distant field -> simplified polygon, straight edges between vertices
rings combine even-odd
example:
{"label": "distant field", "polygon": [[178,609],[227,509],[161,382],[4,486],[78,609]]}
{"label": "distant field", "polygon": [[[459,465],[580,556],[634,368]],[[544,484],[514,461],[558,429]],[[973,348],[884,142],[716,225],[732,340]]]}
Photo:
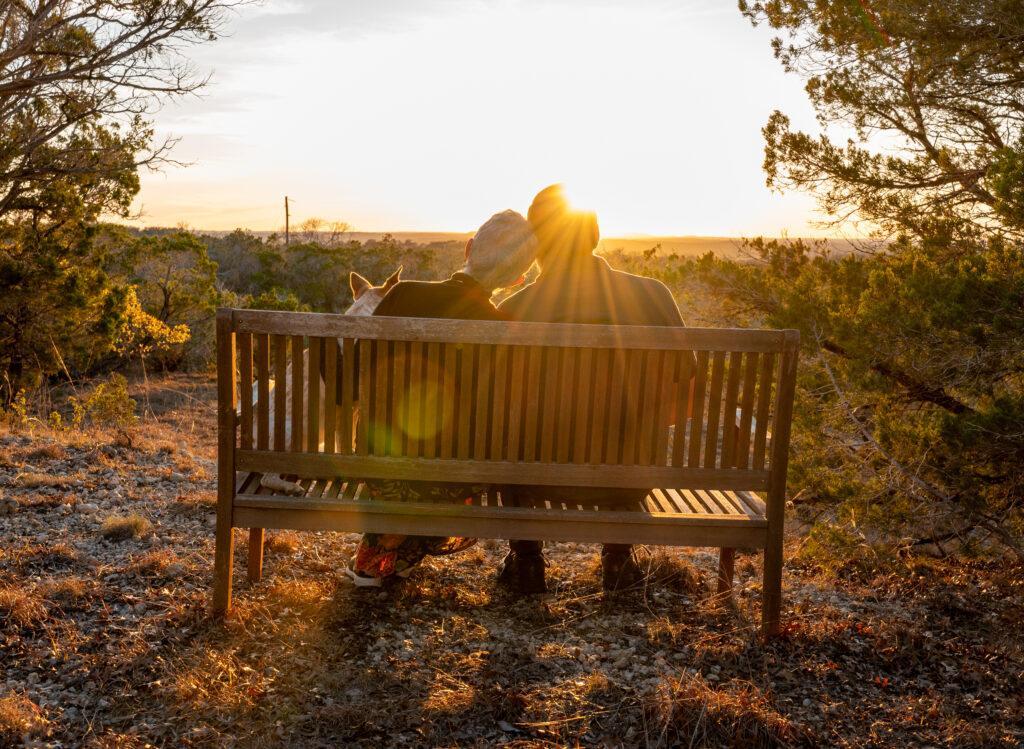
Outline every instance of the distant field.
{"label": "distant field", "polygon": [[[601,240],[598,247],[599,252],[644,252],[656,247],[659,255],[699,256],[709,251],[723,257],[735,257],[740,255],[739,248],[743,239],[736,237],[665,236],[644,236],[640,237],[606,237]],[[471,236],[472,232],[390,232],[391,236],[399,242],[410,242],[416,244],[440,244],[450,242],[463,242]],[[379,241],[386,232],[349,232],[343,235],[344,239],[361,241]],[[849,251],[849,244],[844,240],[829,240],[833,250],[840,253]],[[231,232],[196,229],[196,233],[223,237]],[[279,237],[281,232],[254,231],[254,235],[265,238],[276,232]],[[308,233],[295,231],[294,238],[305,238]],[[325,232],[319,232],[324,238],[330,235]]]}

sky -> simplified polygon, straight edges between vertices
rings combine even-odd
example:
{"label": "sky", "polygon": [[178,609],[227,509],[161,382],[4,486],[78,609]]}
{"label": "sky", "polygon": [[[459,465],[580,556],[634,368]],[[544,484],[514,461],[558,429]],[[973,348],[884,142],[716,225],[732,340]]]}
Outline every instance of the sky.
{"label": "sky", "polygon": [[346,222],[356,231],[471,231],[499,209],[526,211],[533,195],[548,183],[564,182],[575,205],[597,211],[604,236],[669,235],[726,236],[819,235],[813,201],[803,194],[774,195],[764,185],[762,127],[776,107],[786,112],[797,126],[814,131],[814,118],[798,78],[785,75],[771,54],[769,30],[751,27],[730,0],[268,0],[241,8],[228,19],[226,37],[188,52],[199,70],[213,77],[201,96],[165,105],[153,118],[158,134],[180,138],[173,157],[186,164],[143,174],[135,224],[218,230],[276,230],[283,226],[283,197],[290,196],[293,226],[310,217]]}

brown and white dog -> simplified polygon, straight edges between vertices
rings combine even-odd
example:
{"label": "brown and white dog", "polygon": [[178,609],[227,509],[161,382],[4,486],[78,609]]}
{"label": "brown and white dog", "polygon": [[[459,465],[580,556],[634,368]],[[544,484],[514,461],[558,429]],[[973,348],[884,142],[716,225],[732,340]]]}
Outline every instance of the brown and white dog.
{"label": "brown and white dog", "polygon": [[[399,282],[402,269],[401,265],[382,285],[376,286],[355,271],[350,273],[350,285],[354,301],[344,314],[354,316],[371,316],[389,290]],[[260,485],[268,490],[289,495],[302,495],[305,490],[297,483],[283,479],[280,474],[264,474],[260,480]],[[285,435],[285,444],[290,444],[291,439],[292,409],[292,364],[289,363],[284,384],[286,388]],[[319,423],[321,446],[323,438],[323,401],[321,398]],[[308,403],[308,383],[304,381],[302,403]],[[274,414],[271,408],[269,430],[270,434],[274,434]],[[303,369],[308,372],[308,349],[303,354]],[[320,384],[321,392],[324,387],[322,378]],[[272,380],[272,387],[277,385]],[[254,393],[254,406],[256,397]]]}

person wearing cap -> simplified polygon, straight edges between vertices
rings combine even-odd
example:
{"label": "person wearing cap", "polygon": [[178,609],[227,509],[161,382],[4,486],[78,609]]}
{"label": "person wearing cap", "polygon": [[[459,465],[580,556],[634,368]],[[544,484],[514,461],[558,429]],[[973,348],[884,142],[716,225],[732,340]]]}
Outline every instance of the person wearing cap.
{"label": "person wearing cap", "polygon": [[[631,274],[611,268],[605,259],[594,254],[600,235],[596,214],[572,210],[561,186],[556,184],[540,190],[528,210],[528,220],[538,241],[537,261],[542,271],[535,281],[505,300],[498,308],[513,321],[615,325],[682,326],[683,321],[669,289],[658,280]],[[499,572],[498,582],[522,594],[546,591],[541,541],[510,541],[510,550]],[[602,551],[603,586],[607,591],[633,586],[642,576],[630,545],[605,544]],[[613,508],[634,505],[646,495],[647,490],[634,490],[568,487],[555,489],[559,499]],[[551,487],[515,487],[510,493],[529,499],[551,498]]]}
{"label": "person wearing cap", "polygon": [[[493,291],[519,285],[536,257],[537,243],[528,221],[518,212],[506,210],[491,217],[466,244],[464,267],[448,279],[440,282],[400,281],[390,289],[374,312],[374,316],[386,316],[489,320],[506,320],[506,316],[497,310],[490,300]],[[371,534],[365,534],[359,544],[347,573],[358,586],[380,586],[385,579],[395,576],[404,577],[427,555],[445,555],[467,548],[475,543],[475,539]],[[365,484],[372,497],[410,501],[434,501],[467,502],[485,492],[489,487],[454,483],[368,479]]]}

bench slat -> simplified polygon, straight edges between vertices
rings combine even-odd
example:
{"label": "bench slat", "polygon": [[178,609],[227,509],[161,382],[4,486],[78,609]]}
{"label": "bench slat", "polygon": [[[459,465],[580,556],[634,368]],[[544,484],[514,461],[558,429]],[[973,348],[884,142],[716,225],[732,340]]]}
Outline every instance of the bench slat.
{"label": "bench slat", "polygon": [[621,461],[622,465],[635,465],[637,461],[637,452],[643,414],[642,407],[642,382],[645,351],[628,351],[627,356],[627,367],[624,381],[625,399],[621,446],[622,450]]}
{"label": "bench slat", "polygon": [[728,467],[734,467],[742,469],[748,468],[750,464],[751,431],[757,371],[760,355],[754,352],[746,354],[742,396],[740,403],[740,411],[739,430],[735,452],[735,459]]}
{"label": "bench slat", "polygon": [[324,340],[323,364],[322,368],[324,373],[323,381],[324,385],[323,399],[324,405],[323,429],[324,435],[324,450],[327,454],[336,452],[336,446],[338,425],[337,398],[339,390],[338,379],[338,342],[336,338],[328,338]]}
{"label": "bench slat", "polygon": [[662,388],[662,351],[644,351],[643,388],[640,393],[640,417],[638,427],[640,434],[637,449],[637,462],[641,465],[654,465],[653,455],[655,439],[659,430],[668,427],[668,421],[663,421],[659,406],[666,402]]}
{"label": "bench slat", "polygon": [[506,436],[506,417],[509,407],[509,400],[507,392],[509,362],[509,347],[500,344],[495,347],[493,362],[493,389],[490,410],[490,431],[488,456],[492,460],[502,460]]}
{"label": "bench slat", "polygon": [[368,339],[381,339],[446,343],[456,341],[467,344],[491,344],[500,342],[510,345],[588,348],[621,348],[625,342],[632,349],[659,349],[725,351],[737,350],[782,352],[788,331],[714,328],[691,328],[647,326],[577,325],[572,324],[387,317],[361,317],[332,314],[232,309],[236,331],[258,333],[301,334],[305,336]]}
{"label": "bench slat", "polygon": [[541,351],[543,355],[540,375],[543,381],[539,441],[540,445],[539,454],[539,460],[546,463],[556,462],[554,450],[559,411],[565,406],[560,400],[560,349],[546,348]]}
{"label": "bench slat", "polygon": [[351,454],[354,447],[353,443],[355,379],[355,340],[346,337],[342,342],[340,383],[341,389],[339,416],[340,423],[338,435],[339,442],[338,451],[343,454]]}
{"label": "bench slat", "polygon": [[543,349],[538,347],[529,347],[528,352],[527,378],[526,389],[526,399],[523,411],[523,443],[522,460],[531,461],[537,460],[539,452],[538,428],[541,382],[540,377]]}
{"label": "bench slat", "polygon": [[690,427],[689,436],[687,466],[694,469],[699,467],[703,434],[704,412],[704,407],[706,392],[706,383],[709,355],[707,351],[701,351],[697,353],[696,376],[694,390],[694,403],[689,423]]}
{"label": "bench slat", "polygon": [[[470,514],[451,516],[410,514],[398,512],[369,512],[367,506],[371,503],[358,501],[352,507],[338,506],[323,510],[300,508],[235,507],[233,521],[237,527],[282,528],[304,530],[447,536],[454,535],[465,537],[594,543],[642,544],[673,546],[736,547],[763,548],[766,543],[766,528],[757,523],[726,519],[709,520],[700,518],[687,522],[687,518],[672,516],[667,522],[629,523],[604,518],[602,513],[594,513],[594,517],[582,518],[583,513],[564,513],[548,512],[542,517],[506,517],[506,514],[529,510],[498,508],[499,517],[480,517]],[[466,511],[485,512],[496,508],[463,506]]]}
{"label": "bench slat", "polygon": [[389,354],[389,341],[374,341],[374,374],[371,388],[373,392],[372,397],[373,401],[372,418],[370,433],[370,454],[381,456],[387,455],[388,427],[389,384],[391,380],[390,372],[392,360]]}
{"label": "bench slat", "polygon": [[612,365],[612,352],[608,349],[598,349],[595,356],[594,375],[594,397],[590,422],[589,452],[581,463],[602,463],[604,454],[604,429],[608,413],[608,392]]}
{"label": "bench slat", "polygon": [[291,415],[291,451],[296,452],[302,452],[304,448],[304,426],[305,390],[304,379],[305,349],[304,338],[300,336],[291,336],[291,386],[292,390]]}
{"label": "bench slat", "polygon": [[628,352],[619,350],[611,353],[612,364],[610,378],[607,418],[601,430],[605,441],[603,462],[618,464],[621,459],[623,436],[623,384],[626,374]]}
{"label": "bench slat", "polygon": [[508,429],[507,441],[501,454],[503,460],[512,461],[519,460],[522,453],[520,449],[523,425],[522,413],[523,403],[525,396],[525,378],[527,350],[519,346],[510,347],[510,355],[511,359],[510,372]]}
{"label": "bench slat", "polygon": [[278,450],[288,450],[285,440],[287,423],[286,419],[287,397],[286,375],[288,363],[287,358],[287,336],[273,335],[271,339],[271,346],[273,354],[274,381],[273,404],[273,449]]}
{"label": "bench slat", "polygon": [[321,441],[320,407],[321,359],[322,339],[311,338],[309,342],[308,369],[306,376],[308,390],[306,397],[308,409],[306,421],[307,430],[306,443],[308,450],[318,449]]}
{"label": "bench slat", "polygon": [[736,409],[743,362],[743,352],[729,352],[729,361],[728,374],[723,411],[722,436],[722,444],[718,463],[720,467],[733,467],[735,460],[735,448],[737,436]]}
{"label": "bench slat", "polygon": [[762,359],[757,398],[755,434],[752,463],[754,470],[763,470],[765,466],[766,443],[772,397],[772,387],[775,374],[775,355],[767,352]]}
{"label": "bench slat", "polygon": [[372,342],[362,338],[359,342],[359,367],[358,394],[359,416],[356,422],[356,451],[358,455],[364,456],[369,454],[369,437],[371,412],[371,376],[372,354]]}
{"label": "bench slat", "polygon": [[311,453],[300,454],[253,450],[238,450],[235,465],[240,469],[306,475],[336,475],[435,481],[462,481],[472,483],[482,483],[624,488],[644,488],[654,486],[673,486],[683,488],[715,488],[725,490],[762,490],[767,488],[768,471],[643,466],[629,467],[609,465],[546,464],[538,463],[432,459]]}
{"label": "bench slat", "polygon": [[240,386],[240,436],[242,449],[253,449],[253,379],[252,338],[250,334],[240,333],[237,340],[237,350]]}
{"label": "bench slat", "polygon": [[477,351],[475,346],[460,345],[458,355],[460,364],[456,391],[458,395],[458,411],[456,431],[456,458],[467,459],[471,457],[470,449],[472,437],[472,425],[474,413],[473,405],[474,397],[473,381],[474,377],[474,361]]}
{"label": "bench slat", "polygon": [[675,425],[673,437],[671,465],[679,467],[684,465],[685,445],[691,394],[693,387],[692,383],[695,376],[695,360],[688,351],[674,355],[675,391]]}
{"label": "bench slat", "polygon": [[496,347],[488,345],[480,347],[477,372],[476,395],[474,458],[480,461],[487,460],[489,453],[489,443],[496,421],[501,421],[494,411],[499,410],[494,402],[497,397],[496,386],[498,378],[498,368],[504,364],[498,361]]}
{"label": "bench slat", "polygon": [[438,453],[441,458],[452,458],[454,454],[454,446],[453,441],[456,398],[457,356],[456,344],[447,343],[443,348],[443,360],[439,368],[441,401],[439,410],[441,423],[440,442]]}
{"label": "bench slat", "polygon": [[270,404],[269,373],[270,356],[268,335],[264,334],[254,335],[254,348],[257,392],[256,415],[257,424],[256,445],[258,449],[269,449],[269,410]]}
{"label": "bench slat", "polygon": [[712,366],[712,373],[709,388],[707,422],[703,467],[710,468],[715,466],[718,448],[719,428],[721,416],[722,392],[724,377],[726,352],[714,352]]}
{"label": "bench slat", "polygon": [[384,501],[374,499],[334,500],[322,497],[323,482],[311,482],[305,497],[289,497],[277,495],[241,494],[236,497],[235,506],[240,507],[345,511],[444,518],[475,516],[510,520],[531,518],[540,519],[570,518],[576,522],[596,521],[646,525],[673,523],[718,526],[745,526],[764,527],[764,519],[737,513],[696,513],[675,511],[647,512],[640,509],[634,510],[577,509],[578,505],[551,502],[548,507],[496,507],[455,503],[440,503]]}
{"label": "bench slat", "polygon": [[397,456],[403,453],[402,445],[403,437],[402,431],[400,398],[405,389],[404,352],[405,343],[400,341],[393,342],[378,342],[378,366],[385,370],[386,380],[378,383],[378,396],[382,404],[382,419],[376,433],[380,434],[380,443],[376,449],[375,454]]}
{"label": "bench slat", "polygon": [[561,362],[559,375],[560,395],[555,410],[557,414],[557,441],[554,459],[559,463],[566,463],[570,462],[574,424],[573,419],[577,410],[577,401],[586,401],[589,394],[585,394],[578,388],[578,376],[577,361],[579,350],[570,348],[563,348],[560,353]]}

